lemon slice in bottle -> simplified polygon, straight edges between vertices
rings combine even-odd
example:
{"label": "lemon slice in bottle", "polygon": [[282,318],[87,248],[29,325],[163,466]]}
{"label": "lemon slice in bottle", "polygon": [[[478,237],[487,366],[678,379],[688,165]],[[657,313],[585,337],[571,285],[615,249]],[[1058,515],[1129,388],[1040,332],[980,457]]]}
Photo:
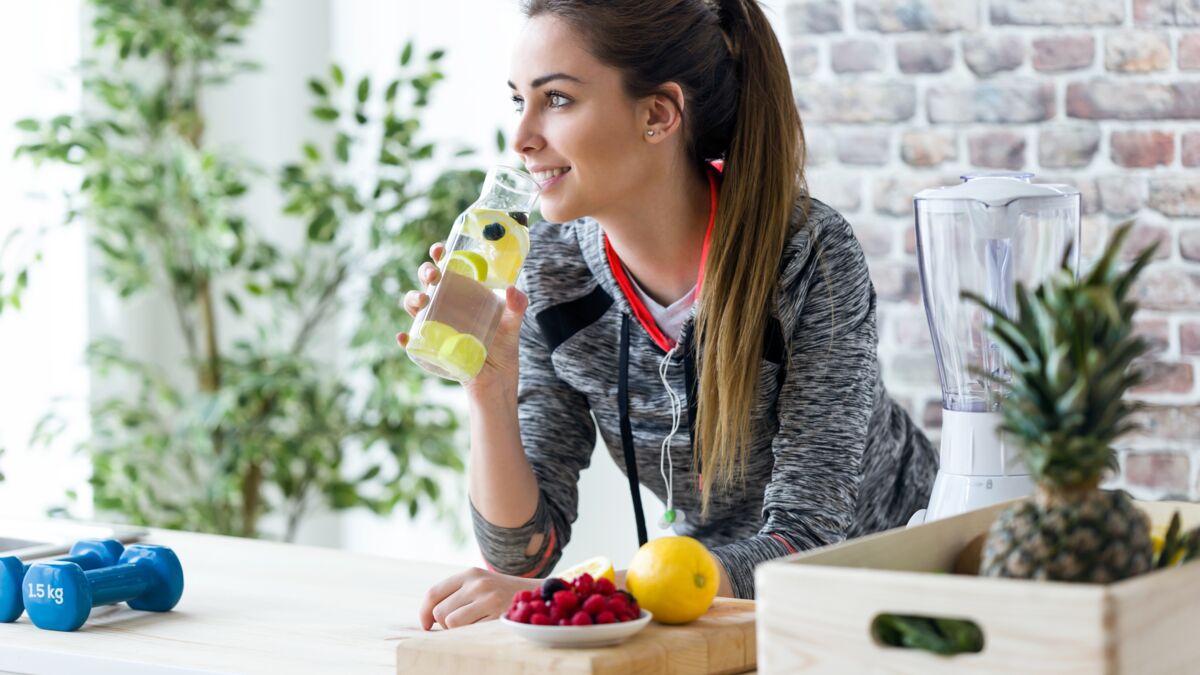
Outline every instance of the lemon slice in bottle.
{"label": "lemon slice in bottle", "polygon": [[447,369],[452,371],[459,379],[466,380],[474,378],[481,370],[486,360],[487,350],[479,340],[469,333],[459,333],[446,340],[439,349],[438,356],[440,363]]}
{"label": "lemon slice in bottle", "polygon": [[489,263],[489,277],[486,284],[489,288],[502,289],[515,283],[521,267],[529,249],[529,237],[527,228],[509,214],[503,212],[487,210],[473,213],[472,227],[478,232],[478,240],[482,251]]}
{"label": "lemon slice in bottle", "polygon": [[412,336],[406,350],[428,358],[435,358],[444,342],[458,333],[454,328],[442,322],[426,320]]}
{"label": "lemon slice in bottle", "polygon": [[453,273],[481,282],[487,279],[488,275],[489,265],[485,257],[478,252],[466,250],[453,251],[446,264],[446,272]]}

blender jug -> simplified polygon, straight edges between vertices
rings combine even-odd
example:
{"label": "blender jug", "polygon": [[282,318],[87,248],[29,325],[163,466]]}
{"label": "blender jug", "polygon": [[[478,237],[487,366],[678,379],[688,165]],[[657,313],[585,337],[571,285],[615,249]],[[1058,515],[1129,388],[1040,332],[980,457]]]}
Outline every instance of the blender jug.
{"label": "blender jug", "polygon": [[923,190],[914,197],[917,248],[922,293],[941,381],[943,412],[939,468],[928,508],[915,514],[910,524],[929,521],[1031,494],[1034,486],[1016,450],[996,430],[1001,421],[998,404],[1005,393],[977,371],[987,372],[1003,381],[1008,370],[997,344],[984,332],[991,322],[983,308],[960,297],[963,291],[972,291],[1012,316],[1016,311],[1014,292],[1017,281],[1033,288],[1056,271],[1066,250],[1071,249],[1070,265],[1078,271],[1080,224],[1080,193],[1068,185],[1033,184],[1029,173],[989,173],[964,176],[961,185]]}

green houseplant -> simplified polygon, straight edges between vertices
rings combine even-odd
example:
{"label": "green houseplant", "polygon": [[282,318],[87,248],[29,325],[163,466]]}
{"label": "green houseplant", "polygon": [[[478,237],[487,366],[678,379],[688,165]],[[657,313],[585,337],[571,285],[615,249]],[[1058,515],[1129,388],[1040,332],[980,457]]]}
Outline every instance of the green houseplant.
{"label": "green houseplant", "polygon": [[[400,507],[414,517],[424,505],[448,514],[438,477],[461,471],[459,424],[453,410],[426,397],[429,382],[394,343],[394,333],[409,322],[399,301],[402,290],[418,286],[412,272],[455,217],[477,195],[484,174],[476,170],[447,171],[420,185],[415,171],[445,154],[421,136],[421,116],[439,79],[441,50],[418,55],[411,42],[404,47],[395,77],[377,87],[367,76],[351,82],[337,65],[307,83],[315,101],[310,114],[330,129],[326,141],[302,143],[299,161],[278,170],[276,184],[286,200],[283,217],[300,221],[307,236],[292,251],[272,241],[261,224],[248,222],[238,209],[251,177],[266,170],[206,147],[203,94],[253,67],[230,56],[260,7],[257,0],[93,0],[95,39],[105,65],[84,64],[84,89],[93,103],[85,114],[19,122],[29,139],[16,152],[37,162],[74,165],[82,175],[68,219],[87,226],[98,255],[103,282],[125,299],[164,289],[175,312],[168,325],[185,344],[187,381],[172,379],[165,369],[131,355],[113,339],[99,339],[88,348],[94,372],[126,382],[125,394],[93,403],[93,435],[83,449],[92,457],[95,506],[139,524],[257,537],[265,514],[283,516],[282,538],[292,540],[301,521],[313,508],[365,507],[383,515]],[[343,342],[345,362],[335,364],[313,357],[315,337]],[[61,431],[57,417],[48,415],[35,435],[44,441]],[[337,331],[340,307],[355,312],[349,338]],[[8,270],[23,288],[28,269]],[[348,178],[351,164],[370,175]],[[19,302],[19,287],[8,300]]]}

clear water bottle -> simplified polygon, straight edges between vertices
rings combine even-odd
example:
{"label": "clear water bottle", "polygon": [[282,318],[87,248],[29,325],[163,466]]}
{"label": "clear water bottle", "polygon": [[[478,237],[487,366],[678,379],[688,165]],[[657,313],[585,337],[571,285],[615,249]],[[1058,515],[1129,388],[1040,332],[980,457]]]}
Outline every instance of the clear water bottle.
{"label": "clear water bottle", "polygon": [[505,305],[505,289],[515,283],[529,249],[528,221],[539,192],[538,183],[526,172],[498,165],[488,172],[480,198],[457,218],[447,240],[446,251],[439,263],[442,279],[429,290],[430,302],[417,315],[411,330],[407,350],[410,359],[425,370],[441,377],[461,382],[472,380],[482,369]]}

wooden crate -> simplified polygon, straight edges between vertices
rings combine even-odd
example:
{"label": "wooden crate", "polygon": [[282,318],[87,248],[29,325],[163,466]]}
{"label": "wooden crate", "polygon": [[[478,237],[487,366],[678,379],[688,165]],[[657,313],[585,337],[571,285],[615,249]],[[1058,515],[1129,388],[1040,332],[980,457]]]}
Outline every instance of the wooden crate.
{"label": "wooden crate", "polygon": [[[1005,504],[908,529],[899,529],[762,564],[756,572],[758,668],[765,675],[801,673],[1039,673],[1200,673],[1200,561],[1108,585],[1079,584],[987,578],[941,573],[951,569],[960,551],[976,536],[986,531]],[[981,653],[946,656],[880,644],[871,634],[872,621],[881,613],[889,613],[970,619],[983,629],[985,644]],[[1200,524],[1200,504],[1173,502],[1138,502],[1155,524],[1166,523],[1178,508],[1187,530]]]}

